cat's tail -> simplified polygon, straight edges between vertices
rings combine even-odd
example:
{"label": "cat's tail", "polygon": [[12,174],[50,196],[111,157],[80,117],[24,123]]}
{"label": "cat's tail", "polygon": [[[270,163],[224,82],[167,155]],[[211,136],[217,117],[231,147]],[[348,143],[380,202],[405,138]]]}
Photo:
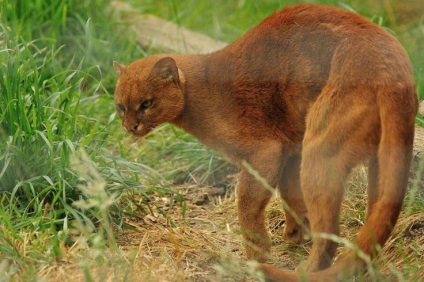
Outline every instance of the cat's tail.
{"label": "cat's tail", "polygon": [[[361,252],[372,259],[377,253],[376,246],[383,246],[389,237],[399,215],[407,187],[412,156],[415,126],[415,117],[418,107],[418,103],[415,92],[415,87],[411,86],[403,88],[387,90],[383,95],[378,94],[377,99],[380,117],[381,131],[380,140],[378,145],[376,171],[378,179],[377,190],[373,192],[374,199],[369,206],[368,215],[364,225],[360,228],[357,240],[357,244]],[[262,265],[262,269],[268,281],[297,281],[301,280],[312,281],[342,281],[356,273],[364,267],[365,263],[353,249],[347,256],[328,268],[317,272],[305,273],[290,271],[286,271],[270,265]],[[386,99],[392,99],[389,104]],[[386,93],[391,91],[395,93]]]}
{"label": "cat's tail", "polygon": [[359,259],[354,254],[350,254],[327,269],[321,271],[308,273],[297,272],[288,270],[284,270],[272,265],[266,264],[261,265],[260,269],[265,275],[266,281],[271,282],[288,281],[292,282],[297,281],[308,281],[312,282],[317,281],[331,282],[336,281],[345,281],[349,279],[365,265],[365,262]]}

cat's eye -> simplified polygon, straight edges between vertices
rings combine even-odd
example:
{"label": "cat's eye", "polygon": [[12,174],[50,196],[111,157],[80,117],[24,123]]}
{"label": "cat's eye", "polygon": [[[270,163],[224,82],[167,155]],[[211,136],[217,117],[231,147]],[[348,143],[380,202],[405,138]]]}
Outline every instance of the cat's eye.
{"label": "cat's eye", "polygon": [[140,106],[140,110],[143,111],[147,109],[152,106],[153,101],[152,99],[148,99],[148,100],[143,101]]}
{"label": "cat's eye", "polygon": [[122,104],[117,104],[117,107],[119,111],[125,112],[126,111],[126,107]]}

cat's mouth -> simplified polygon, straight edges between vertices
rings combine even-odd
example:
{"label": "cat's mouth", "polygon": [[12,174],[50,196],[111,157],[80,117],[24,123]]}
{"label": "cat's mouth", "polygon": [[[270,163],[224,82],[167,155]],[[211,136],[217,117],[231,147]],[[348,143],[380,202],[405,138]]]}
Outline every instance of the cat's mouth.
{"label": "cat's mouth", "polygon": [[143,125],[145,126],[139,126],[136,131],[129,132],[135,137],[136,137],[140,138],[145,136],[149,134],[155,127],[156,126],[147,126]]}
{"label": "cat's mouth", "polygon": [[156,124],[148,124],[139,122],[130,126],[131,123],[128,123],[124,121],[123,124],[123,126],[126,132],[129,133],[134,137],[139,138],[143,137],[150,133],[156,126]]}

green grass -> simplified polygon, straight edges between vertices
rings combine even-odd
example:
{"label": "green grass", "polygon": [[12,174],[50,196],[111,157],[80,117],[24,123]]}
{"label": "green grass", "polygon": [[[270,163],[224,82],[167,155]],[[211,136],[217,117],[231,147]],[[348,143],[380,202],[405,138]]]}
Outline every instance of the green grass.
{"label": "green grass", "polygon": [[[125,26],[113,21],[107,0],[78,1],[74,0],[57,1],[53,0],[16,1],[0,0],[0,271],[10,276],[19,281],[35,281],[42,270],[57,263],[66,263],[69,247],[79,240],[85,240],[96,264],[102,265],[102,255],[108,247],[116,246],[113,232],[129,218],[137,218],[152,212],[167,214],[164,210],[149,201],[150,195],[171,196],[180,201],[182,196],[172,190],[172,185],[188,182],[204,185],[220,182],[230,168],[220,156],[201,145],[192,137],[171,126],[162,126],[142,142],[133,143],[123,131],[115,114],[112,95],[116,78],[112,65],[113,60],[126,63],[147,55],[146,51],[139,48],[131,34],[116,30]],[[303,1],[223,1],[176,1],[128,1],[145,13],[155,14],[227,42],[235,39],[276,9]],[[410,7],[415,1],[403,6],[403,13],[398,12],[398,1],[367,1],[367,6],[361,1],[350,0],[342,2],[356,11],[391,29],[398,36],[410,55],[413,62],[420,96],[424,96],[424,18],[417,7]],[[423,196],[418,184],[410,192],[405,209],[410,214],[423,212]],[[94,280],[89,259],[83,266],[86,280]],[[338,1],[326,0],[326,4],[341,5]]]}
{"label": "green grass", "polygon": [[[166,193],[170,191],[162,177],[149,167],[137,162],[132,162],[123,157],[119,145],[124,134],[115,133],[121,127],[114,117],[113,92],[115,76],[110,67],[112,59],[127,60],[144,54],[129,37],[122,40],[113,30],[114,25],[105,9],[108,1],[44,1],[0,1],[0,150],[0,261],[5,257],[17,268],[27,269],[34,262],[37,268],[62,258],[61,244],[71,244],[74,239],[69,233],[77,226],[85,226],[94,232],[106,220],[103,212],[100,217],[96,205],[83,206],[74,204],[84,199],[88,201],[95,196],[83,192],[79,187],[92,183],[91,179],[84,179],[73,168],[70,161],[80,148],[87,152],[93,165],[105,183],[104,190],[118,198],[123,193],[135,193],[147,196],[155,191]],[[122,223],[123,209],[115,199],[108,207],[108,219],[118,224]],[[150,207],[144,203],[135,212],[147,212]]]}

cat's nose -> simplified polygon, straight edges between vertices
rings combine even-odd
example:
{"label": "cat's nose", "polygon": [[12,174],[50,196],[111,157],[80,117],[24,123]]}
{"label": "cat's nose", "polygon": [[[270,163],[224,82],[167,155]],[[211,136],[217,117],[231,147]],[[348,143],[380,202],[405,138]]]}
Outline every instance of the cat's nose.
{"label": "cat's nose", "polygon": [[126,124],[125,127],[126,131],[130,133],[134,133],[137,132],[138,126],[140,124],[136,123],[131,123],[133,124]]}

